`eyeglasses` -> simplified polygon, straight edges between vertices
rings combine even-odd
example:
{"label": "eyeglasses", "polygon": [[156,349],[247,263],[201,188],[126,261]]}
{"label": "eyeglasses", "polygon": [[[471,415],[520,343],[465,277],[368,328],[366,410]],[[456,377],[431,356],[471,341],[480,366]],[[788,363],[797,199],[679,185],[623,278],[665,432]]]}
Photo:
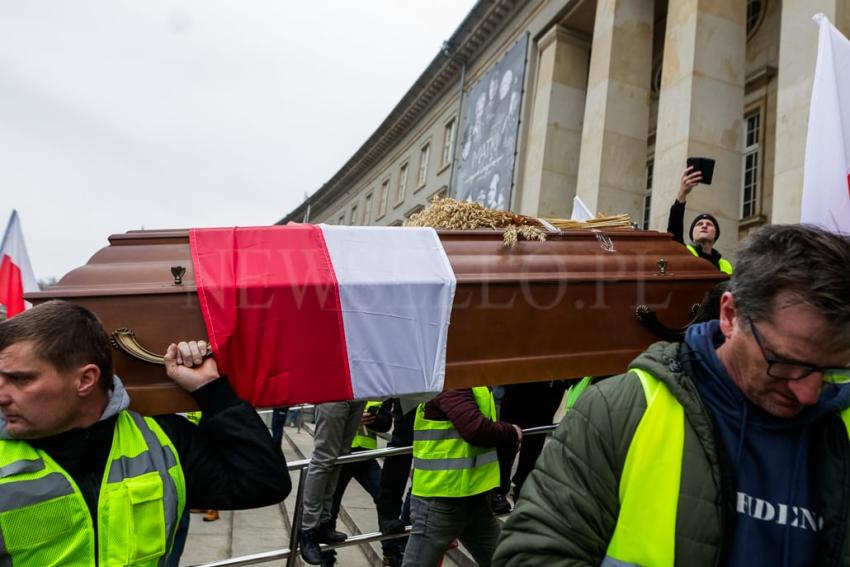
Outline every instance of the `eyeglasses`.
{"label": "eyeglasses", "polygon": [[808,363],[770,356],[764,347],[756,327],[751,318],[747,316],[752,334],[761,351],[764,359],[768,365],[767,374],[772,377],[787,380],[800,380],[815,372],[821,372],[825,382],[838,383],[850,383],[850,367],[822,367]]}

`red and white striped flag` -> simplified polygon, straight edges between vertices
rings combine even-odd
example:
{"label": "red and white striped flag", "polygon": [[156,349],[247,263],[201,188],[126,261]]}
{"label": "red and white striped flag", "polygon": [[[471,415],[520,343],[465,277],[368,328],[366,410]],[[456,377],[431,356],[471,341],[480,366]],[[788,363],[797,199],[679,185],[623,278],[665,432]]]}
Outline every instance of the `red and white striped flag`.
{"label": "red and white striped flag", "polygon": [[6,307],[6,316],[10,318],[25,310],[30,305],[24,299],[24,293],[38,290],[38,285],[27,252],[17,211],[13,210],[0,245],[0,303]]}
{"label": "red and white striped flag", "polygon": [[850,41],[835,28],[823,14],[816,14],[813,19],[819,24],[819,46],[811,99],[804,168],[804,187],[802,199],[801,222],[815,224],[834,232],[850,234]]}
{"label": "red and white striped flag", "polygon": [[253,228],[201,229],[189,231],[198,295],[213,350],[220,368],[227,375],[239,395],[258,407],[355,399],[374,399],[390,396],[443,390],[446,341],[456,278],[435,230],[426,228],[358,227],[292,224],[285,226]]}

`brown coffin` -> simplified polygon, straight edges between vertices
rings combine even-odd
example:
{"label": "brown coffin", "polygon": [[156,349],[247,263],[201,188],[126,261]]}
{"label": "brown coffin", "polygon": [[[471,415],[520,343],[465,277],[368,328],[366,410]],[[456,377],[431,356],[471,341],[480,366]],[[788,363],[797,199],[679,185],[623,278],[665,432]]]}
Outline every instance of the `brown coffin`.
{"label": "brown coffin", "polygon": [[[442,231],[438,232],[458,281],[448,337],[446,388],[543,380],[620,373],[636,355],[653,342],[665,337],[665,328],[682,328],[693,317],[693,309],[709,288],[726,277],[707,262],[693,256],[666,233],[647,231],[572,231],[550,236],[546,242],[521,241],[513,248],[504,248],[500,231]],[[87,264],[70,272],[48,290],[26,295],[34,304],[58,297],[84,305],[97,313],[110,333],[129,328],[137,341],[136,356],[116,347],[114,360],[116,371],[128,386],[135,409],[144,413],[167,413],[194,409],[192,399],[167,378],[161,365],[143,360],[164,352],[170,341],[208,336],[197,297],[187,230],[134,231],[109,237],[110,245],[97,252]],[[662,324],[653,330],[635,316],[637,310],[655,315]]]}

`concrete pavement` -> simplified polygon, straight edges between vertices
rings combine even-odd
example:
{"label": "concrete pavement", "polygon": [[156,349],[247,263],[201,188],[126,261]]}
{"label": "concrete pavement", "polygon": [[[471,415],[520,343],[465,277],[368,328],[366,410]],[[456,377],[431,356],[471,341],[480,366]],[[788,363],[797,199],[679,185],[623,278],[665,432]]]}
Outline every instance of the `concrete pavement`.
{"label": "concrete pavement", "polygon": [[[219,520],[212,522],[202,522],[203,514],[192,514],[188,538],[180,565],[193,565],[261,552],[289,548],[289,525],[297,491],[298,471],[292,471],[293,489],[283,504],[257,509],[241,511],[221,511]],[[350,482],[343,501],[343,511],[337,528],[349,534],[377,531],[377,518],[371,497],[355,482]],[[342,567],[367,567],[380,564],[381,552],[379,543],[338,549],[338,564]],[[301,459],[312,453],[312,438],[307,427],[299,431],[293,427],[286,427],[283,447],[287,462]],[[346,513],[354,523],[346,525],[342,520]],[[284,560],[265,563],[265,565],[286,565]],[[289,516],[285,520],[284,513]]]}

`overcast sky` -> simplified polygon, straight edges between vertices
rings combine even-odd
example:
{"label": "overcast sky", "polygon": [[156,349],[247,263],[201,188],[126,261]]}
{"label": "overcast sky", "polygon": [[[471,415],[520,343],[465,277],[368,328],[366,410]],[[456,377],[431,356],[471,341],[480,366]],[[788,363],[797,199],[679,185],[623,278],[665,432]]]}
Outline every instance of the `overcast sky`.
{"label": "overcast sky", "polygon": [[61,277],[107,244],[108,235],[138,229],[273,224],[331,177],[378,126],[432,59],[474,4],[474,0],[345,0],[310,2],[260,0],[30,1],[0,0],[0,231],[14,207],[19,211],[28,250],[37,278]]}

